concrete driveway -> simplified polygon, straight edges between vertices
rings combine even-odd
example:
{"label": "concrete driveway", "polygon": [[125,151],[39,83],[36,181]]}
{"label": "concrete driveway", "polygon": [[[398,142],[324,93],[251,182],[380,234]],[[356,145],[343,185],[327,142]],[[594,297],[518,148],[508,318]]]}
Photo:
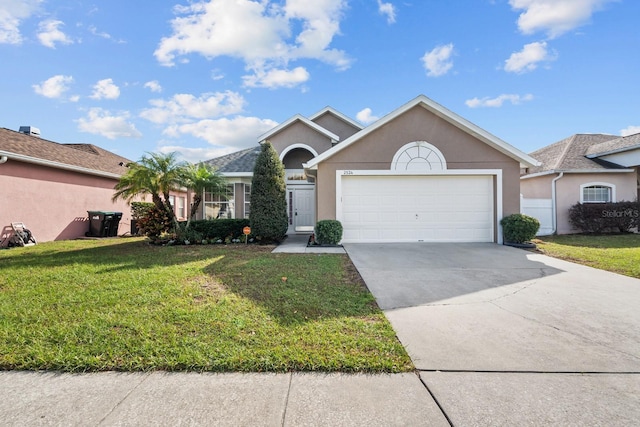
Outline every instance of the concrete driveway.
{"label": "concrete driveway", "polygon": [[393,326],[420,373],[421,378],[453,425],[511,425],[530,424],[597,425],[637,425],[640,420],[640,281],[514,248],[492,244],[346,244],[347,252]]}

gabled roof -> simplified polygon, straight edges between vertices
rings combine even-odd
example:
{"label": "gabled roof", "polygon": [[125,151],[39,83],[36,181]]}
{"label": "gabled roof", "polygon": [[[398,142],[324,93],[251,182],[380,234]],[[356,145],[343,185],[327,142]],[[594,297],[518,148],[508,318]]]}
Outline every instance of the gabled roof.
{"label": "gabled roof", "polygon": [[330,114],[334,116],[352,126],[360,130],[364,128],[361,124],[352,119],[329,106],[327,106],[318,112],[309,117],[310,120],[315,122],[316,119],[326,114]]}
{"label": "gabled roof", "polygon": [[416,106],[420,106],[465,132],[477,138],[497,150],[519,162],[526,167],[540,163],[525,153],[517,149],[509,144],[449,110],[425,96],[420,95],[362,130],[311,160],[305,166],[306,168],[315,169],[319,163],[331,157],[345,148],[385,125]]}
{"label": "gabled roof", "polygon": [[588,158],[593,158],[631,150],[640,148],[640,133],[639,133],[627,136],[615,138],[589,147],[586,153]]}
{"label": "gabled roof", "polygon": [[309,127],[313,129],[319,133],[324,135],[328,138],[331,139],[332,143],[338,142],[340,139],[338,136],[324,128],[312,121],[297,113],[296,115],[285,121],[259,137],[258,140],[261,143],[267,140],[272,136],[276,134],[297,122],[303,123]]}
{"label": "gabled roof", "polygon": [[615,136],[603,134],[576,134],[531,153],[531,156],[536,158],[541,162],[540,166],[530,168],[528,175],[536,174],[553,171],[561,172],[582,171],[595,171],[593,172],[615,169],[624,169],[623,167],[607,162],[590,159],[586,157],[587,152],[593,147],[602,145],[619,138]]}
{"label": "gabled roof", "polygon": [[132,161],[91,144],[61,144],[35,136],[29,135],[4,128],[0,128],[0,156],[7,156],[10,161],[14,160],[95,175],[118,178],[126,172],[126,164]]}
{"label": "gabled roof", "polygon": [[223,156],[205,161],[204,163],[209,165],[215,168],[224,175],[243,173],[245,175],[249,175],[253,170],[257,159],[261,150],[260,146],[250,148]]}

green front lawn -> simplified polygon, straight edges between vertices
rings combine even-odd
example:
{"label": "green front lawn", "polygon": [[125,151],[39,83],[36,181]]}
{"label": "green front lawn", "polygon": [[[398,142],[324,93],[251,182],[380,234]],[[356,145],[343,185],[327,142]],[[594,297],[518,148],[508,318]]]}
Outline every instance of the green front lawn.
{"label": "green front lawn", "polygon": [[0,369],[44,369],[68,371],[112,370],[289,371],[401,372],[414,368],[391,327],[345,255],[271,254],[272,247],[250,246],[188,246],[164,247],[150,246],[140,239],[111,239],[98,241],[68,241],[0,251]]}
{"label": "green front lawn", "polygon": [[536,241],[539,250],[551,256],[610,271],[633,277],[640,278],[640,235],[630,234],[622,234],[620,235],[573,235],[545,236]]}

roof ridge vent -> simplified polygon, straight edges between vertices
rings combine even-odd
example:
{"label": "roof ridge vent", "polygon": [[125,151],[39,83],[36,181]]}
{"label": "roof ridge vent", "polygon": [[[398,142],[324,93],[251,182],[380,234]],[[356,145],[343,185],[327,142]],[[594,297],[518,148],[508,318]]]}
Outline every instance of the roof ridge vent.
{"label": "roof ridge vent", "polygon": [[33,136],[40,137],[41,133],[40,134],[40,129],[37,128],[32,126],[20,126],[19,131],[21,133]]}

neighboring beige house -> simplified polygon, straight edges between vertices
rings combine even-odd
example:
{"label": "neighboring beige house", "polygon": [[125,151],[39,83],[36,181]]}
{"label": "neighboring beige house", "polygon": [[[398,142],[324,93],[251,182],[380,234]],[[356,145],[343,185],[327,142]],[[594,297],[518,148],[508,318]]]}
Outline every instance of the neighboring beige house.
{"label": "neighboring beige house", "polygon": [[[287,193],[290,233],[311,231],[317,220],[334,219],[341,221],[344,229],[343,242],[503,242],[499,221],[503,216],[520,212],[520,169],[536,166],[538,161],[422,95],[365,128],[337,111],[328,107],[308,118],[297,115],[258,138],[258,142],[270,141],[283,161],[287,175]],[[223,201],[225,208],[217,208],[220,202],[208,197],[211,208],[204,207],[204,217],[215,217],[223,210],[229,216],[248,216],[251,175],[259,147],[208,161],[224,175],[235,181]]]}
{"label": "neighboring beige house", "polygon": [[634,201],[638,199],[638,168],[640,164],[640,134],[623,137],[600,134],[577,134],[529,154],[541,162],[541,165],[523,170],[520,187],[523,199],[523,212],[538,218],[543,224],[541,234],[566,234],[580,231],[572,228],[568,219],[568,209],[576,203],[593,203],[627,201]]}
{"label": "neighboring beige house", "polygon": [[[0,240],[5,246],[11,233],[11,222],[22,222],[28,227],[39,242],[70,239],[83,237],[89,229],[88,211],[106,211],[123,212],[117,234],[123,234],[130,231],[131,209],[125,201],[111,202],[115,186],[130,160],[90,144],[62,144],[40,138],[39,130],[29,127],[21,127],[21,133],[0,127],[0,193],[2,200],[0,207]],[[183,216],[187,215],[187,202],[185,194],[175,193],[176,212],[182,207]]]}

